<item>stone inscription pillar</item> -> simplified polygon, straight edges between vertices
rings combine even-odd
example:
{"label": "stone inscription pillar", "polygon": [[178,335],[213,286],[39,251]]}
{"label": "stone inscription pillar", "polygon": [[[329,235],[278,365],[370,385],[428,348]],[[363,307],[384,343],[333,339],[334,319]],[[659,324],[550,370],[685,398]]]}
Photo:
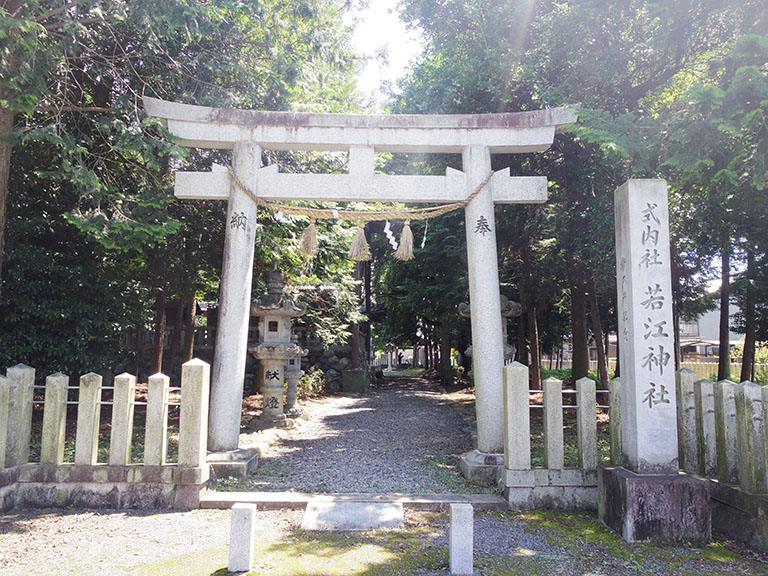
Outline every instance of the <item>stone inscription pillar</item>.
{"label": "stone inscription pillar", "polygon": [[[212,380],[208,434],[208,451],[232,451],[238,448],[239,431],[247,347],[247,337],[250,307],[255,235],[257,219],[257,204],[233,183],[229,198],[227,215],[220,295],[220,304]],[[251,190],[257,191],[258,171],[261,165],[261,146],[251,142],[237,142],[233,150],[233,167],[240,180]]]}
{"label": "stone inscription pillar", "polygon": [[[500,309],[499,281],[493,197],[488,184],[465,209],[465,218],[469,280],[474,382],[475,380],[478,438],[478,449],[481,453],[502,454],[504,447],[503,392],[503,373],[504,355]],[[487,177],[491,170],[490,151],[485,147],[478,146],[465,149],[462,156],[469,194]]]}
{"label": "stone inscription pillar", "polygon": [[666,183],[662,180],[630,180],[616,190],[615,201],[617,270],[621,366],[624,391],[622,398],[622,449],[625,466],[640,474],[678,473],[676,394],[669,233],[669,221]]}

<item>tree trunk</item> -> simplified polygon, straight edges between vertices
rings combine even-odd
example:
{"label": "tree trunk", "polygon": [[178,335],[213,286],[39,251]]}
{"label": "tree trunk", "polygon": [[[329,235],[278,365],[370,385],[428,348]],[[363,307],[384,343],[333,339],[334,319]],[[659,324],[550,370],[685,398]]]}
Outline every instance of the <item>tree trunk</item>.
{"label": "tree trunk", "polygon": [[451,361],[451,338],[450,329],[446,327],[441,330],[440,347],[440,380],[443,387],[447,388],[452,385],[453,379]]}
{"label": "tree trunk", "polygon": [[730,371],[729,310],[730,292],[729,288],[730,274],[730,236],[727,234],[721,250],[721,259],[722,263],[721,272],[720,309],[719,342],[718,369],[718,381],[726,380],[730,378]]}
{"label": "tree trunk", "polygon": [[537,318],[536,308],[533,307],[528,310],[527,315],[528,324],[530,336],[530,370],[531,388],[537,390],[541,389],[541,365]]}
{"label": "tree trunk", "polygon": [[516,356],[518,362],[524,365],[528,365],[529,363],[528,349],[526,337],[526,323],[520,315],[517,320],[517,349]]}
{"label": "tree trunk", "polygon": [[170,376],[174,373],[179,346],[181,339],[181,335],[183,315],[183,308],[181,302],[179,302],[170,339],[170,346],[168,356],[165,362],[165,373]]}
{"label": "tree trunk", "polygon": [[589,360],[588,337],[586,318],[586,306],[585,287],[583,282],[575,282],[571,288],[571,314],[573,335],[572,336],[573,351],[572,364],[572,377],[574,382],[579,379],[587,376],[589,369]]}
{"label": "tree trunk", "polygon": [[597,350],[597,362],[601,388],[608,389],[608,374],[607,357],[600,315],[599,311],[594,278],[590,277],[587,285],[589,297],[590,313],[592,321],[592,328]]}
{"label": "tree trunk", "polygon": [[194,341],[195,329],[196,307],[196,299],[193,297],[187,301],[184,311],[185,311],[185,322],[186,326],[182,354],[182,362],[187,362],[193,359],[194,355]]}
{"label": "tree trunk", "polygon": [[11,161],[11,138],[13,127],[14,114],[12,110],[0,107],[0,290],[2,287],[2,266],[3,262],[7,207],[9,190],[9,180]]}
{"label": "tree trunk", "polygon": [[162,372],[163,349],[166,320],[165,316],[166,298],[166,293],[164,289],[160,289],[156,300],[155,311],[155,321],[154,342],[151,367],[151,374]]}
{"label": "tree trunk", "polygon": [[751,248],[747,248],[747,267],[746,276],[747,282],[746,295],[746,299],[743,313],[745,321],[745,332],[742,359],[741,382],[752,380],[752,375],[755,358],[756,332],[756,295],[755,284],[756,266],[755,253]]}

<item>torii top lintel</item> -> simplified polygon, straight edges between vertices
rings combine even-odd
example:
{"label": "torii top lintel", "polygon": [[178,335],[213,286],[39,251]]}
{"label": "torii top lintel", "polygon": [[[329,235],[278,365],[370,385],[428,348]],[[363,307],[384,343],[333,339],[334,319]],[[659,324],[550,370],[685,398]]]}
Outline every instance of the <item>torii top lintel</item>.
{"label": "torii top lintel", "polygon": [[568,107],[514,113],[450,115],[389,115],[300,113],[216,108],[176,103],[145,97],[144,106],[149,115],[165,119],[169,130],[183,145],[204,148],[231,149],[236,142],[252,141],[267,149],[304,150],[348,150],[354,147],[370,147],[383,152],[420,152],[457,153],[471,146],[485,146],[493,153],[521,153],[544,151],[552,144],[555,132],[563,126],[577,122],[576,112]]}

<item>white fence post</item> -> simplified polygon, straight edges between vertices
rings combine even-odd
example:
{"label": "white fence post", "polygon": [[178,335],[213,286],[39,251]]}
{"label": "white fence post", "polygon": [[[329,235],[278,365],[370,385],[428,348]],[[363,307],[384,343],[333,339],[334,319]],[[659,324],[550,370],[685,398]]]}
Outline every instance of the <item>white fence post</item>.
{"label": "white fence post", "polygon": [[596,470],[598,462],[597,435],[596,394],[596,384],[594,380],[585,377],[580,379],[576,382],[577,400],[577,437],[579,466],[585,470]]}
{"label": "white fence post", "polygon": [[131,446],[135,400],[136,377],[128,373],[124,373],[114,378],[114,387],[110,444],[109,464],[115,466],[124,466],[130,464],[131,458]]}
{"label": "white fence post", "polygon": [[75,450],[75,464],[84,465],[93,465],[97,463],[100,419],[100,405],[102,386],[102,377],[94,373],[89,373],[80,377]]}
{"label": "white fence post", "polygon": [[503,377],[503,398],[505,414],[504,423],[504,448],[505,468],[512,470],[527,470],[531,468],[530,418],[529,373],[528,367],[517,362],[504,366]]}
{"label": "white fence post", "polygon": [[694,386],[697,376],[695,372],[686,368],[676,371],[678,439],[679,463],[682,470],[698,474],[699,465],[697,443],[696,409]]}
{"label": "white fence post", "polygon": [[165,464],[167,455],[168,435],[167,423],[168,419],[168,400],[170,381],[169,377],[159,373],[150,377],[148,381],[148,392],[144,452],[144,465],[160,466]]}
{"label": "white fence post", "polygon": [[182,365],[182,392],[180,416],[179,456],[178,461],[179,466],[196,467],[202,467],[206,466],[207,446],[207,433],[210,379],[210,366],[202,360],[194,359]]}
{"label": "white fence post", "polygon": [[554,378],[547,378],[542,384],[544,395],[544,430],[545,466],[549,469],[562,469],[564,465],[563,416],[562,399],[562,381]]}
{"label": "white fence post", "polygon": [[12,467],[27,463],[29,459],[31,435],[33,390],[35,375],[35,369],[25,365],[19,364],[7,370],[7,376],[10,382],[9,399],[9,409],[6,454],[5,463],[6,467]]}
{"label": "white fence post", "polygon": [[69,377],[61,373],[56,373],[46,378],[40,463],[50,465],[58,465],[63,463],[64,455]]}
{"label": "white fence post", "polygon": [[701,475],[710,478],[716,477],[718,472],[717,459],[716,426],[714,384],[711,380],[703,379],[694,383],[696,418],[696,427],[698,446],[698,470]]}
{"label": "white fence post", "polygon": [[736,391],[737,385],[727,380],[723,380],[715,385],[715,412],[718,473],[720,481],[728,484],[735,485],[739,483],[738,425],[736,403]]}
{"label": "white fence post", "polygon": [[622,454],[621,400],[622,383],[619,377],[612,379],[609,383],[609,420],[610,442],[610,461],[612,465],[621,466],[623,461]]}
{"label": "white fence post", "polygon": [[762,494],[768,492],[768,483],[766,475],[765,438],[765,428],[763,404],[763,393],[768,391],[751,382],[746,382],[737,386],[736,400],[738,428],[739,475],[740,485],[743,490],[751,494]]}

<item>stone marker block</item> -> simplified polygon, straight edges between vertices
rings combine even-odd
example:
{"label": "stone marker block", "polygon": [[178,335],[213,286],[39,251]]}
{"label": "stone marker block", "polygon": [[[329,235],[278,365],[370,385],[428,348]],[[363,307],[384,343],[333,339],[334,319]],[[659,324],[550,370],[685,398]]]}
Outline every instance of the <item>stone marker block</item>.
{"label": "stone marker block", "polygon": [[122,466],[130,464],[131,443],[133,428],[133,420],[135,397],[136,377],[125,372],[114,379],[114,388],[110,445],[109,464],[115,466]]}
{"label": "stone marker block", "polygon": [[97,463],[102,382],[102,377],[94,373],[89,373],[80,378],[74,463],[81,465],[93,465]]}
{"label": "stone marker block", "polygon": [[751,382],[745,382],[735,387],[738,429],[739,479],[741,488],[751,494],[768,494],[768,478],[766,474],[765,433],[765,426],[763,404],[763,388]]}
{"label": "stone marker block", "polygon": [[237,503],[232,506],[229,550],[228,571],[233,572],[246,572],[250,571],[254,561],[254,542],[256,511],[256,504]]}
{"label": "stone marker block", "polygon": [[596,384],[594,380],[585,377],[576,381],[577,399],[577,436],[579,464],[582,469],[589,470],[596,470],[598,462],[597,435],[596,396]]}
{"label": "stone marker block", "polygon": [[345,393],[363,394],[368,392],[368,387],[367,374],[365,370],[357,369],[347,370],[342,372],[342,391]]}
{"label": "stone marker block", "polygon": [[7,370],[7,375],[10,382],[6,456],[5,467],[11,467],[27,463],[29,459],[33,405],[32,404],[35,369],[25,365],[19,364]]}
{"label": "stone marker block", "polygon": [[10,380],[0,374],[0,470],[5,467],[9,418],[10,390]]}
{"label": "stone marker block", "polygon": [[688,369],[682,369],[676,372],[677,410],[679,460],[681,469],[693,473],[698,473],[699,466],[698,455],[698,449],[694,384],[697,378],[696,373]]}
{"label": "stone marker block", "polygon": [[144,450],[144,465],[160,466],[165,464],[167,454],[168,436],[167,424],[168,418],[168,401],[170,378],[162,374],[157,374],[149,377]]}
{"label": "stone marker block", "polygon": [[563,420],[562,397],[562,381],[554,378],[548,378],[542,382],[544,394],[544,433],[545,455],[545,467],[551,469],[563,469],[564,463]]}
{"label": "stone marker block", "polygon": [[206,466],[206,433],[208,426],[208,418],[210,379],[210,367],[205,361],[194,359],[182,365],[182,393],[180,411],[179,436],[179,449],[178,462],[179,466],[202,467]]}
{"label": "stone marker block", "polygon": [[716,425],[714,382],[704,379],[694,383],[698,452],[699,474],[709,478],[716,478],[718,473],[717,460]]}
{"label": "stone marker block", "polygon": [[329,531],[364,531],[388,528],[402,528],[404,524],[402,503],[382,502],[344,502],[329,500],[311,500],[307,504],[302,521],[302,529],[306,530]]}
{"label": "stone marker block", "polygon": [[40,461],[44,464],[57,465],[63,463],[64,454],[69,376],[59,373],[46,377],[45,398]]}
{"label": "stone marker block", "polygon": [[736,404],[736,383],[724,380],[715,385],[715,413],[718,473],[720,481],[729,484],[738,484],[738,432]]}
{"label": "stone marker block", "polygon": [[684,474],[654,475],[639,474],[623,468],[600,466],[598,470],[598,508],[600,521],[609,528],[620,534],[628,542],[650,542],[663,543],[673,541],[709,541],[711,536],[710,488],[708,480]]}
{"label": "stone marker block", "polygon": [[450,574],[469,575],[473,574],[473,508],[471,504],[465,503],[451,503],[450,508],[449,558]]}
{"label": "stone marker block", "polygon": [[513,470],[528,470],[531,466],[530,421],[529,374],[528,367],[518,362],[514,362],[504,367],[503,377],[504,423],[504,462],[505,468]]}
{"label": "stone marker block", "polygon": [[612,379],[609,383],[609,394],[610,436],[610,461],[612,465],[618,466],[622,466],[622,438],[621,419],[622,381],[619,377]]}

